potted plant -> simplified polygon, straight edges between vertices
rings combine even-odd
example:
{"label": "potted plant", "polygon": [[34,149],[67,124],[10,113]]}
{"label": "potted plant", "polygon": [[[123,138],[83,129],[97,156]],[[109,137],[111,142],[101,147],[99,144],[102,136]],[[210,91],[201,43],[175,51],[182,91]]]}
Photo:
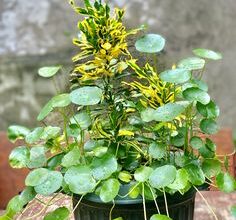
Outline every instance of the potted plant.
{"label": "potted plant", "polygon": [[[70,4],[77,13],[84,15],[85,19],[78,23],[80,35],[72,41],[81,50],[73,59],[75,65],[71,75],[71,87],[69,93],[58,93],[43,107],[37,119],[43,122],[41,127],[30,129],[15,125],[9,127],[8,136],[11,141],[22,139],[25,143],[14,149],[8,159],[13,168],[29,167],[30,171],[25,180],[26,189],[9,202],[6,213],[0,219],[10,219],[38,194],[48,196],[63,193],[73,196],[74,202],[75,220],[113,219],[120,220],[148,220],[193,220],[194,199],[196,191],[213,184],[225,192],[235,191],[235,179],[228,173],[227,155],[223,163],[216,153],[216,146],[209,136],[202,137],[202,134],[210,135],[218,131],[216,120],[219,115],[219,109],[208,93],[208,86],[202,79],[207,60],[218,60],[222,58],[220,53],[205,49],[193,49],[194,56],[180,61],[167,70],[159,72],[156,64],[152,65],[148,63],[142,66],[129,52],[128,37],[143,31],[144,27],[128,31],[122,22],[124,9],[116,9],[113,16],[108,5],[97,0],[93,4],[88,0],[84,0],[84,8],[79,7],[71,0]],[[152,53],[155,61],[157,54],[165,47],[165,41],[162,36],[154,34],[145,34],[134,43],[139,52]],[[43,219],[67,219],[71,213],[65,208],[60,208],[49,214]],[[39,68],[39,76],[50,78],[60,72],[61,66]],[[53,124],[48,125],[43,121],[52,111],[57,112],[58,120]],[[61,121],[61,126],[55,126]],[[216,220],[215,213],[211,210]]]}

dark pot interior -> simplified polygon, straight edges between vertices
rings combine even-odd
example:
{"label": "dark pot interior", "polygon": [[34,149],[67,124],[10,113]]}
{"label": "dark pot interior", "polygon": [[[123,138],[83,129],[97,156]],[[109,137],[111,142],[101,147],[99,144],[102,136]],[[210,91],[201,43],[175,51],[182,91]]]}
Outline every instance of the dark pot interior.
{"label": "dark pot interior", "polygon": [[[102,203],[98,196],[91,194],[83,199],[79,206],[75,211],[75,220],[109,220],[109,214],[112,207],[112,203]],[[170,217],[174,220],[193,220],[194,208],[194,203],[196,191],[192,189],[190,190],[184,195],[177,193],[173,195],[167,195],[167,200]],[[112,212],[112,219],[116,218],[121,217],[125,220],[143,220],[144,216],[142,198],[132,199],[128,197],[124,198],[118,197],[115,201],[116,204]],[[151,216],[158,213],[154,201],[146,202],[147,217],[149,220]],[[164,199],[163,197],[158,197],[157,200],[158,205],[162,214],[166,214]],[[74,204],[76,204],[78,200],[75,197]]]}

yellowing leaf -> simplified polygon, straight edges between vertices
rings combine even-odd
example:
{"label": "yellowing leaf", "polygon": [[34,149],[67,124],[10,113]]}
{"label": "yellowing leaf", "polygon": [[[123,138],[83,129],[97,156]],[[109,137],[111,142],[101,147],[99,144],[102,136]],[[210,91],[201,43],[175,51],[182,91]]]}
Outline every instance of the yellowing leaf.
{"label": "yellowing leaf", "polygon": [[119,132],[118,136],[134,136],[134,132],[127,130],[119,130]]}
{"label": "yellowing leaf", "polygon": [[111,44],[107,42],[108,43],[103,44],[102,47],[103,48],[106,50],[109,50],[110,49],[112,45]]}

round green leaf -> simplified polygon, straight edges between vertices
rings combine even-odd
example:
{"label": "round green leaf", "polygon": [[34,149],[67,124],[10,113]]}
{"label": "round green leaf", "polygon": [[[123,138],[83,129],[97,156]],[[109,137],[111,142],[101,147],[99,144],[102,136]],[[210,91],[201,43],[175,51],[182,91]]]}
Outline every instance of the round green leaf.
{"label": "round green leaf", "polygon": [[51,66],[49,67],[43,67],[38,70],[38,74],[43,77],[48,78],[53,76],[63,67],[61,66]]}
{"label": "round green leaf", "polygon": [[63,157],[61,165],[65,167],[70,167],[76,165],[78,165],[80,162],[80,158],[81,154],[79,149],[77,148],[75,148],[69,152]]}
{"label": "round green leaf", "polygon": [[178,133],[176,136],[172,137],[171,138],[171,144],[172,144],[177,147],[182,147],[183,146],[185,141],[185,137],[183,133]]}
{"label": "round green leaf", "polygon": [[198,150],[202,157],[207,158],[214,158],[215,156],[215,152],[213,151],[209,148],[208,147],[206,143],[203,147]]}
{"label": "round green leaf", "polygon": [[20,198],[24,204],[27,204],[28,203],[35,198],[36,194],[35,189],[34,191],[34,187],[29,186],[25,188],[20,194]]}
{"label": "round green leaf", "polygon": [[109,179],[107,180],[102,184],[100,192],[100,197],[102,201],[106,203],[109,202],[113,201],[114,199],[118,194],[120,188],[120,184],[118,180],[116,179]]}
{"label": "round green leaf", "polygon": [[62,158],[64,157],[64,153],[60,153],[56,155],[55,155],[48,159],[47,164],[47,166],[48,168],[53,170],[54,169],[60,165],[61,165]]}
{"label": "round green leaf", "polygon": [[47,213],[47,214],[44,218],[43,220],[68,220],[68,219],[70,212],[66,207],[61,207],[59,208],[58,208],[52,212]]}
{"label": "round green leaf", "polygon": [[58,108],[60,108],[68,106],[71,102],[70,97],[70,95],[66,93],[64,94],[60,94],[56,96],[54,96],[51,100],[53,109],[54,108],[60,107]]}
{"label": "round green leaf", "polygon": [[198,88],[196,88],[192,87],[194,88],[189,88],[183,91],[183,95],[186,100],[191,101],[197,101],[205,105],[209,103],[210,101],[210,97],[207,92],[204,91]]}
{"label": "round green leaf", "polygon": [[200,149],[200,148],[204,147],[204,143],[202,139],[200,137],[194,136],[190,139],[190,145],[195,149]]}
{"label": "round green leaf", "polygon": [[79,113],[75,115],[72,118],[71,116],[70,122],[73,124],[77,124],[82,130],[83,128],[83,130],[88,128],[92,123],[90,116],[85,112],[80,112],[82,113]]}
{"label": "round green leaf", "polygon": [[50,195],[58,190],[62,185],[63,177],[61,173],[57,171],[49,171],[46,180],[41,184],[34,187],[36,192],[39,194],[47,196],[48,195]]}
{"label": "round green leaf", "polygon": [[46,181],[49,171],[48,169],[43,168],[39,168],[37,169],[36,169],[30,172],[27,176],[25,180],[25,185],[28,186],[36,186],[41,184]]}
{"label": "round green leaf", "polygon": [[40,121],[46,118],[49,114],[49,113],[53,111],[53,109],[52,100],[50,100],[41,110],[38,116],[37,115],[37,120]]}
{"label": "round green leaf", "polygon": [[153,169],[151,167],[143,166],[139,168],[135,171],[134,176],[135,180],[139,182],[146,182],[149,178],[151,174],[153,171]]}
{"label": "round green leaf", "polygon": [[116,158],[112,155],[109,154],[105,154],[105,155],[99,158],[94,158],[92,162],[92,172],[95,179],[100,180],[106,179],[111,176],[111,174],[117,171],[118,165]]}
{"label": "round green leaf", "polygon": [[137,184],[134,184],[130,186],[129,193],[128,194],[130,198],[136,199],[141,193],[140,186],[139,188]]}
{"label": "round green leaf", "polygon": [[13,142],[14,142],[19,139],[23,139],[29,132],[30,134],[30,130],[27,128],[22,126],[16,125],[12,125],[8,127],[7,134],[9,140]]}
{"label": "round green leaf", "polygon": [[188,177],[189,177],[188,179],[192,184],[197,185],[201,185],[205,183],[205,176],[201,168],[198,166],[194,164],[189,164],[184,167],[185,169],[188,173]]}
{"label": "round green leaf", "polygon": [[183,168],[178,170],[177,169],[176,178],[173,183],[172,182],[169,186],[168,184],[168,187],[175,190],[181,190],[185,188],[188,184],[188,172]]}
{"label": "round green leaf", "polygon": [[222,55],[218,52],[215,52],[211,50],[200,48],[196,49],[193,50],[194,55],[204,58],[213,60],[217,60],[222,59]]}
{"label": "round green leaf", "polygon": [[79,88],[71,92],[70,97],[72,103],[79,105],[87,106],[88,105],[93,105],[97,104],[101,101],[103,92],[100,88],[96,87],[91,87],[87,86],[85,87]]}
{"label": "round green leaf", "polygon": [[236,183],[233,177],[228,173],[221,173],[217,175],[216,179],[216,183],[219,189],[222,191],[227,193],[234,192],[234,191],[236,187]]}
{"label": "round green leaf", "polygon": [[196,106],[199,113],[206,118],[215,118],[219,116],[220,111],[218,106],[212,101],[211,101],[206,105],[204,105],[198,102]]}
{"label": "round green leaf", "polygon": [[191,76],[191,72],[189,70],[180,68],[176,68],[178,69],[174,69],[163,71],[165,72],[160,73],[160,76],[161,80],[165,81],[166,82],[174,83],[179,84],[187,82],[189,79],[190,81]]}
{"label": "round green leaf", "polygon": [[189,88],[199,88],[199,89],[204,91],[207,92],[208,90],[208,85],[204,82],[201,80],[193,79],[188,82],[182,85],[182,91],[183,91]]}
{"label": "round green leaf", "polygon": [[151,157],[155,159],[159,159],[163,158],[166,154],[166,146],[160,143],[152,143],[151,145],[150,143],[149,149],[149,153]]}
{"label": "round green leaf", "polygon": [[45,127],[44,130],[44,131],[41,136],[41,139],[46,140],[48,140],[52,138],[58,137],[60,134],[61,128],[59,127],[47,126],[49,127]]}
{"label": "round green leaf", "polygon": [[47,160],[46,158],[45,151],[45,147],[41,146],[35,146],[30,149],[30,157],[28,162],[27,165],[30,168],[38,168],[44,166]]}
{"label": "round green leaf", "polygon": [[216,145],[211,139],[207,138],[206,137],[205,143],[206,141],[206,146],[210,151],[215,152],[216,150]]}
{"label": "round green leaf", "polygon": [[127,171],[121,171],[118,176],[118,178],[122,181],[126,183],[129,183],[130,182],[132,178],[131,174]]}
{"label": "round green leaf", "polygon": [[27,143],[32,144],[40,140],[42,134],[44,130],[44,128],[42,127],[38,127],[36,128],[31,132],[26,135],[25,140]]}
{"label": "round green leaf", "polygon": [[154,214],[156,215],[152,215],[150,219],[151,220],[173,220],[171,218],[166,216],[167,215],[158,214]]}
{"label": "round green leaf", "polygon": [[204,81],[197,79],[193,79],[189,82],[191,83],[200,89],[206,92],[208,91],[208,86]]}
{"label": "round green leaf", "polygon": [[[9,201],[6,209],[7,211],[7,213],[9,213],[11,217],[15,216],[14,215],[22,210],[24,206],[25,205],[23,200],[21,199],[20,195],[16,195],[18,196],[15,196]],[[5,218],[7,219],[3,219],[5,220],[8,220],[9,218]],[[10,218],[11,220],[12,219],[14,218]],[[9,216],[8,214],[7,216]]]}
{"label": "round green leaf", "polygon": [[76,166],[69,168],[65,174],[64,179],[67,184],[68,184],[70,191],[76,194],[85,194],[93,191],[96,186],[96,182],[92,176],[92,173],[90,168],[86,166]]}
{"label": "round green leaf", "polygon": [[205,64],[205,60],[197,57],[189,57],[191,58],[187,58],[180,61],[177,66],[178,66],[178,68],[186,69],[191,71],[192,70],[196,70],[204,68]]}
{"label": "round green leaf", "polygon": [[183,105],[175,104],[177,103],[169,103],[160,107],[155,110],[153,117],[155,121],[159,121],[166,122],[171,121],[184,112],[185,108]]}
{"label": "round green leaf", "polygon": [[145,110],[141,112],[141,119],[145,122],[150,122],[154,120],[154,116],[155,110],[151,108],[146,108]]}
{"label": "round green leaf", "polygon": [[221,170],[221,162],[219,160],[215,159],[204,159],[203,163],[202,164],[202,169],[206,176],[206,177],[211,178],[219,174]]}
{"label": "round green leaf", "polygon": [[207,134],[214,134],[218,132],[218,128],[219,129],[217,124],[215,120],[211,119],[203,119],[200,123],[200,127],[203,132]]}
{"label": "round green leaf", "polygon": [[162,36],[155,34],[147,34],[145,35],[136,41],[135,46],[137,51],[138,50],[139,52],[150,53],[156,53],[162,51],[165,45],[165,40]]}
{"label": "round green leaf", "polygon": [[165,187],[174,182],[174,181],[176,177],[176,168],[174,166],[170,165],[164,165],[164,166],[156,168],[152,173],[149,178],[149,181],[152,187],[157,188],[161,188]]}
{"label": "round green leaf", "polygon": [[28,161],[29,161],[30,153],[28,148],[24,146],[19,146],[21,147],[17,147],[13,149],[9,156],[9,162],[11,166],[11,167],[16,168],[22,168],[27,167]]}

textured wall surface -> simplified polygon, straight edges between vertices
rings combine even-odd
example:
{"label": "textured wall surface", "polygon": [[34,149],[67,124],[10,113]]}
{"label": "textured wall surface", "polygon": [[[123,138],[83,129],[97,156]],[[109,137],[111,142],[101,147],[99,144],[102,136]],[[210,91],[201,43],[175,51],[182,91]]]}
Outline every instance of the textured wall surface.
{"label": "textured wall surface", "polygon": [[[71,67],[70,58],[74,52],[72,48],[71,39],[76,33],[76,22],[78,18],[70,8],[66,0],[42,0],[38,1],[18,0],[0,0],[0,124],[0,129],[4,129],[13,122],[31,126],[35,125],[35,118],[41,107],[55,92],[51,83],[38,77],[37,72],[38,67],[45,65],[61,63],[65,65],[65,72],[69,71]],[[225,57],[221,62],[209,62],[205,79],[209,84],[211,94],[219,104],[222,113],[220,119],[221,125],[236,128],[236,107],[235,103],[236,91],[235,87],[236,77],[235,71],[236,67],[236,27],[235,23],[236,17],[236,0],[230,0],[152,0],[112,0],[111,4],[127,8],[126,23],[129,27],[136,27],[143,23],[149,25],[149,32],[159,33],[167,39],[166,53],[160,57],[167,67],[174,62],[190,55],[193,48],[200,47],[210,48],[222,52]],[[59,77],[62,89],[64,86],[64,78]]]}

